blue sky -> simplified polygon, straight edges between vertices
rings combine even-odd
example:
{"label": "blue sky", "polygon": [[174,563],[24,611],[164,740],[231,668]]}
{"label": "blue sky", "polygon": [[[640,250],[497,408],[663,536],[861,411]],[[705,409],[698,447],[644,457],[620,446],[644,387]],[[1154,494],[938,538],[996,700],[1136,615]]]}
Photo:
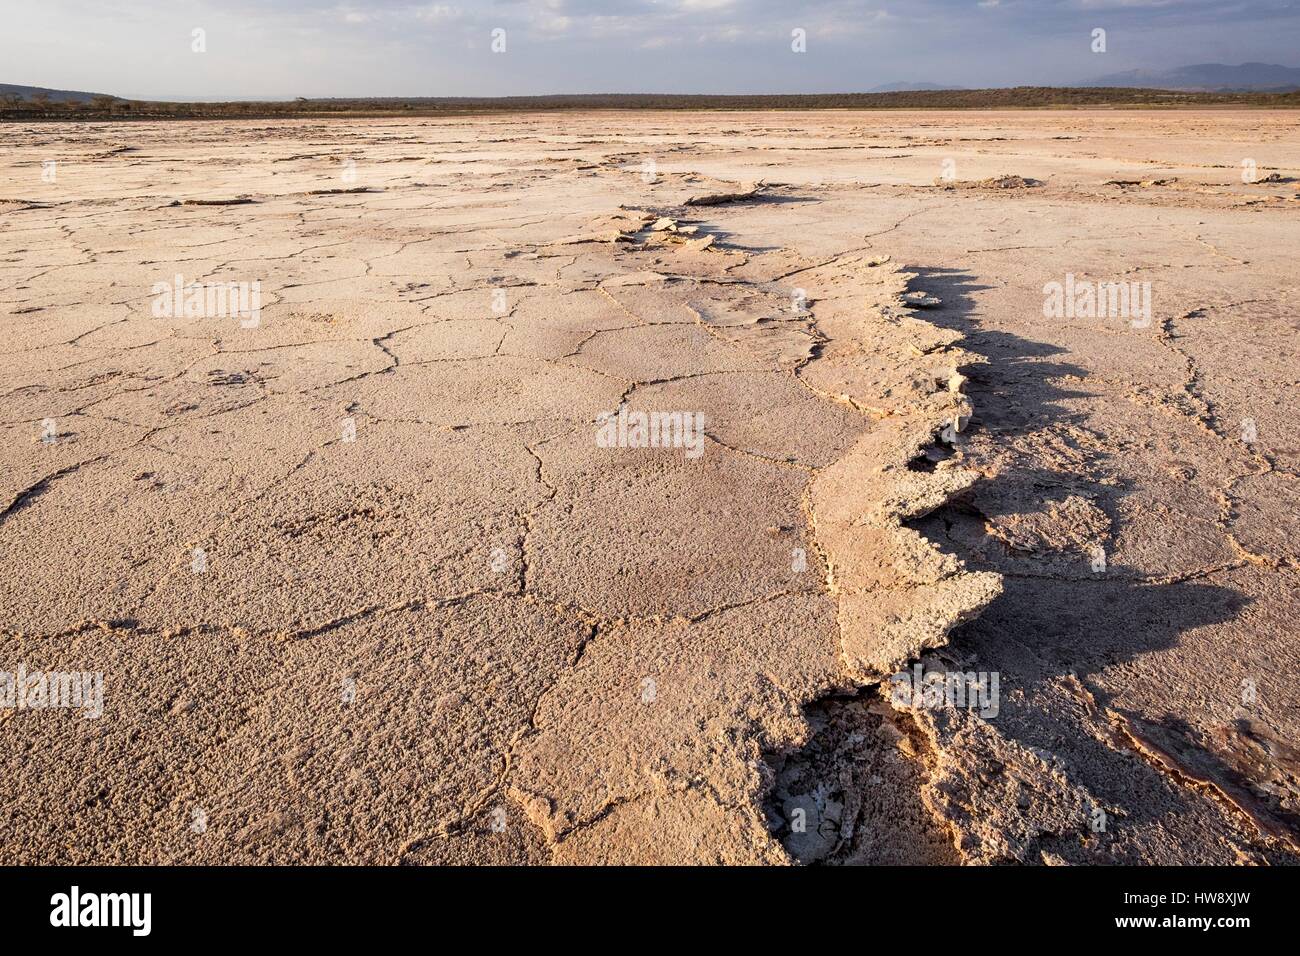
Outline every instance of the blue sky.
{"label": "blue sky", "polygon": [[[1195,63],[1259,61],[1300,66],[1300,0],[789,0],[477,0],[316,2],[312,0],[5,0],[5,30],[0,35],[0,82],[94,91],[141,98],[236,99],[262,97],[385,95],[499,95],[586,92],[849,92],[897,81],[924,81],[969,87],[1028,84],[1059,85],[1132,69],[1158,70]],[[791,52],[791,34],[795,28],[807,31],[807,52]],[[1107,52],[1091,52],[1094,28],[1106,29]],[[192,52],[192,30],[205,30],[206,53]],[[492,52],[492,30],[505,29],[505,52]]]}

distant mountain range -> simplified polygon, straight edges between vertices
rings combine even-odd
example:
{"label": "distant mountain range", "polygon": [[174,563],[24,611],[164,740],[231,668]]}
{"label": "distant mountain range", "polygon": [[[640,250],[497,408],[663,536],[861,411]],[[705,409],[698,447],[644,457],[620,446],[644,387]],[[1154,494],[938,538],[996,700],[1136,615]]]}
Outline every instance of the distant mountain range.
{"label": "distant mountain range", "polygon": [[24,99],[28,99],[37,94],[45,94],[50,102],[89,102],[95,97],[102,94],[78,91],[59,90],[53,89],[0,83],[0,97],[16,94]]}
{"label": "distant mountain range", "polygon": [[1135,70],[1103,76],[1079,85],[1094,87],[1115,87],[1148,88],[1203,92],[1288,92],[1300,89],[1300,68],[1252,62],[1235,65],[1212,63],[1192,65],[1166,71]]}

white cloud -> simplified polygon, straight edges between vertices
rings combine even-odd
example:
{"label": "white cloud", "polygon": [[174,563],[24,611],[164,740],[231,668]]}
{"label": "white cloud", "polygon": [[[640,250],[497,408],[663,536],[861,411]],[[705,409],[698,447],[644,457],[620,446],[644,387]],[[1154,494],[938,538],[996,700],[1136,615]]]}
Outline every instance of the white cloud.
{"label": "white cloud", "polygon": [[427,22],[442,22],[455,21],[461,19],[464,11],[458,6],[436,3],[414,9],[414,14],[417,19]]}

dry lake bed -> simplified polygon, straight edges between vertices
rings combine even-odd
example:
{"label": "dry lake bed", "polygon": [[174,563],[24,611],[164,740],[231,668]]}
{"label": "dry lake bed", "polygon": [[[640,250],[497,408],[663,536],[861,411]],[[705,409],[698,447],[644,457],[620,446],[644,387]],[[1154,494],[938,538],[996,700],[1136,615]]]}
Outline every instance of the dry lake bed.
{"label": "dry lake bed", "polygon": [[9,765],[0,785],[0,859],[10,863],[1293,863],[1300,860],[1300,298],[1300,114],[1291,111],[572,113],[377,119],[6,124],[0,157],[0,740]]}

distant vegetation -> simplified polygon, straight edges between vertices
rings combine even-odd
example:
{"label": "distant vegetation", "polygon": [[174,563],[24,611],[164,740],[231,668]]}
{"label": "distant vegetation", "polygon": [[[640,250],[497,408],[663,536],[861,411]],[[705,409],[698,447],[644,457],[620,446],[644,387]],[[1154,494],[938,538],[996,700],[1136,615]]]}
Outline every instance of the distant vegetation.
{"label": "distant vegetation", "polygon": [[186,103],[128,100],[99,94],[84,100],[55,100],[39,92],[26,97],[14,92],[0,93],[0,120],[91,120],[306,117],[340,115],[370,116],[463,114],[467,113],[570,110],[812,110],[835,109],[983,109],[1018,108],[1125,107],[1160,108],[1208,106],[1266,107],[1300,107],[1300,92],[1276,93],[1237,92],[1233,93],[1188,92],[1135,88],[1022,87],[1007,89],[963,90],[919,90],[873,93],[776,95],[599,94],[499,97],[336,98],[265,102]]}

